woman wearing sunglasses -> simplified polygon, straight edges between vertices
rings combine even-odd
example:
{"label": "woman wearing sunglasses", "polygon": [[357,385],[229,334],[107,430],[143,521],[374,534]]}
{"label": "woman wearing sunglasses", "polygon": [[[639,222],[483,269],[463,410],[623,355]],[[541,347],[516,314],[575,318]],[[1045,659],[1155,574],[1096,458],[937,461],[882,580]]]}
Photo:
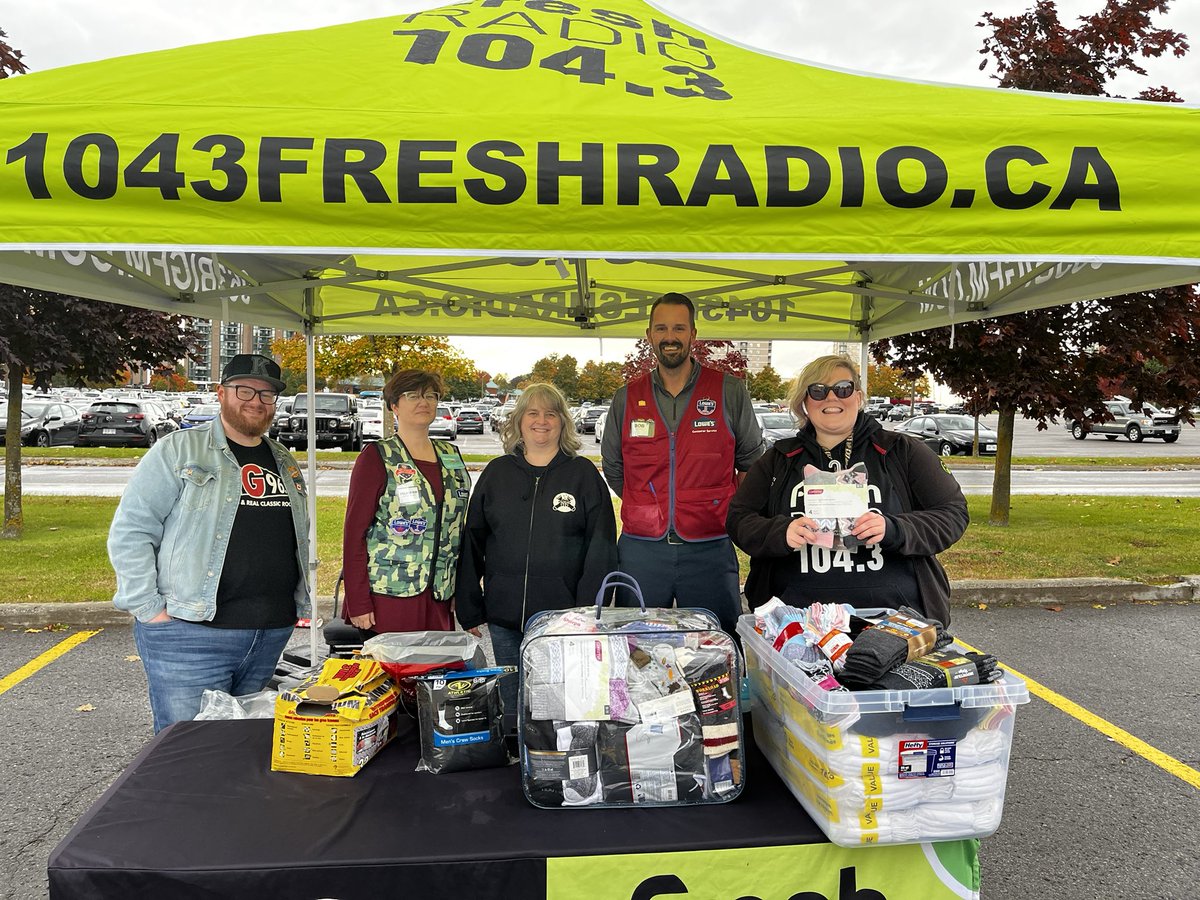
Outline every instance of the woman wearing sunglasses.
{"label": "woman wearing sunglasses", "polygon": [[[931,449],[914,437],[887,430],[861,410],[864,398],[856,365],[846,356],[832,355],[818,358],[805,367],[789,390],[789,405],[800,426],[796,437],[778,441],[755,463],[731,502],[726,525],[735,544],[751,556],[751,566],[744,593],[753,607],[775,596],[791,605],[806,606],[813,602],[846,602],[858,607],[912,607],[949,625],[949,580],[936,556],[959,540],[969,522],[966,501],[958,484]],[[807,465],[823,470],[846,470],[858,464],[866,469],[869,510],[852,521],[845,547],[828,548],[828,536],[804,508],[804,470]]]}

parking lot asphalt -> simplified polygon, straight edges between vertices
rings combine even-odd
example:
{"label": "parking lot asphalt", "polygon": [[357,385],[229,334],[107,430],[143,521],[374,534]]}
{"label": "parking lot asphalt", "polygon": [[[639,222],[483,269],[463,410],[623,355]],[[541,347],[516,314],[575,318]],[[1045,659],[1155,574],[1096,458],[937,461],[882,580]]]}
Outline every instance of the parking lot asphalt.
{"label": "parking lot asphalt", "polygon": [[[1182,900],[1196,897],[1196,822],[1200,817],[1200,752],[1196,738],[1200,693],[1195,673],[1200,667],[1200,604],[1160,602],[1063,606],[1059,612],[1036,606],[955,610],[951,630],[962,640],[997,657],[1036,683],[1030,703],[1017,708],[1004,817],[998,833],[981,841],[983,896],[989,900],[1121,898],[1125,900]],[[0,896],[17,900],[46,897],[45,866],[49,853],[152,735],[143,674],[128,626],[28,630],[7,626],[0,630],[0,716],[6,735],[0,755],[5,774],[5,799],[0,816]],[[34,671],[30,664],[66,641],[71,645]]]}

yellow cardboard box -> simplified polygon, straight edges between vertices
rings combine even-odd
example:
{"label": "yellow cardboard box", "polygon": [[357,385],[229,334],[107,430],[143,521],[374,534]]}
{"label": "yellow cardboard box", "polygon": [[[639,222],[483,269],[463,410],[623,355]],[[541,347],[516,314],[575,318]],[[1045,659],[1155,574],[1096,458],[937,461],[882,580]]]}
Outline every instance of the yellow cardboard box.
{"label": "yellow cardboard box", "polygon": [[377,662],[360,659],[331,659],[326,661],[321,671],[290,690],[282,691],[276,700],[271,765],[271,770],[338,776],[353,776],[395,736],[399,690]]}

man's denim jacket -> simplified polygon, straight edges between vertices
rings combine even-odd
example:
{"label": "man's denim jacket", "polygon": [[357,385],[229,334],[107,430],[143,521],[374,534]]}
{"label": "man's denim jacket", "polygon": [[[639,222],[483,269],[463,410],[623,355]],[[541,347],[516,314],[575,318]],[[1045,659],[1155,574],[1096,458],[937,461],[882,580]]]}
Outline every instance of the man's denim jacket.
{"label": "man's denim jacket", "polygon": [[[241,496],[241,469],[228,445],[219,415],[204,425],[171,434],[153,446],[137,466],[123,494],[110,529],[107,550],[118,580],[113,604],[145,622],[165,609],[171,617],[194,621],[210,621],[216,613],[216,596],[228,543]],[[297,617],[309,616],[308,547],[309,520],[304,479],[297,461],[282,445],[264,436],[274,455],[290,500],[300,575],[295,596]]]}

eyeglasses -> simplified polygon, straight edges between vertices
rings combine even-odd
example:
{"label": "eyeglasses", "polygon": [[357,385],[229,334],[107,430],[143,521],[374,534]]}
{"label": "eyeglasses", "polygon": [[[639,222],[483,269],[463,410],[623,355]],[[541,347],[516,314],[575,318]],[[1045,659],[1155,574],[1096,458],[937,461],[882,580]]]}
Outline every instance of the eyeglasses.
{"label": "eyeglasses", "polygon": [[435,404],[439,401],[441,396],[438,392],[432,391],[418,392],[420,391],[405,391],[400,393],[399,397],[410,402],[416,402],[420,400],[425,400]]}
{"label": "eyeglasses", "polygon": [[831,391],[838,399],[847,399],[856,391],[855,383],[850,380],[842,380],[830,385],[826,385],[822,383],[815,383],[808,386],[806,392],[809,397],[816,401],[824,401]]}
{"label": "eyeglasses", "polygon": [[255,389],[246,385],[232,385],[234,395],[241,401],[250,401],[257,396],[265,405],[274,405],[277,401],[280,395],[278,391],[270,389]]}

